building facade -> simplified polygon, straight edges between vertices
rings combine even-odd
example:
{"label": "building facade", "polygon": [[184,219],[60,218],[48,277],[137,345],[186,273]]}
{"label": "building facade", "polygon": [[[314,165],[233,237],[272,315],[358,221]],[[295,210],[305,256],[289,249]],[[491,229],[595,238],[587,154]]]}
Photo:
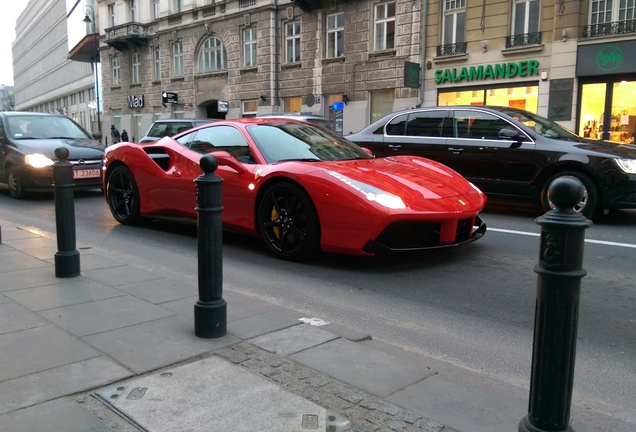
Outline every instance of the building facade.
{"label": "building facade", "polygon": [[74,61],[69,57],[69,24],[83,33],[85,26],[79,14],[76,23],[69,19],[65,0],[30,0],[16,23],[16,39],[12,46],[14,79],[15,110],[57,113],[64,114],[77,122],[90,132],[97,132],[99,128],[97,120],[97,109],[93,63]]}

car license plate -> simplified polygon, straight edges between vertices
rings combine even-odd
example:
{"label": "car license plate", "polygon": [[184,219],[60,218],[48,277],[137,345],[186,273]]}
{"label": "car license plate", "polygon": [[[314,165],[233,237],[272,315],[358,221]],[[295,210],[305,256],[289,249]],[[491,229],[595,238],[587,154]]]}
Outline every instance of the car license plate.
{"label": "car license plate", "polygon": [[100,169],[84,169],[82,170],[74,170],[73,173],[73,178],[75,179],[92,178],[96,178],[100,177],[100,173],[101,173]]}

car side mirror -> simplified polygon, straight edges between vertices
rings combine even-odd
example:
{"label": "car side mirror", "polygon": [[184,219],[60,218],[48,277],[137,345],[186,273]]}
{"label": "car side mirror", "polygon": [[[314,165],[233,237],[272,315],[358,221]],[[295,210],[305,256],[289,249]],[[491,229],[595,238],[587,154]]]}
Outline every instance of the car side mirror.
{"label": "car side mirror", "polygon": [[227,151],[217,151],[209,153],[215,156],[220,166],[228,166],[234,169],[238,174],[242,174],[248,171],[242,164]]}
{"label": "car side mirror", "polygon": [[499,131],[498,136],[499,138],[507,140],[512,140],[516,142],[512,146],[520,146],[523,141],[523,136],[517,129],[510,127],[504,127]]}

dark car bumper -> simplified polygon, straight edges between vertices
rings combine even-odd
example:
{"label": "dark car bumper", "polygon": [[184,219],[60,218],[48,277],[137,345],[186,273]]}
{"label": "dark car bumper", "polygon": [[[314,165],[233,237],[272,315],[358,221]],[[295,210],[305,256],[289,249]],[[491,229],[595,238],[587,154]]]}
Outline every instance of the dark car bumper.
{"label": "dark car bumper", "polygon": [[432,222],[396,223],[389,226],[381,233],[376,240],[369,241],[364,248],[364,252],[376,254],[381,254],[423,250],[457,246],[475,241],[481,238],[485,233],[487,229],[485,222],[478,216],[476,216],[473,223],[473,218],[461,220],[458,223],[455,237],[455,241],[448,243],[440,243],[440,224]]}

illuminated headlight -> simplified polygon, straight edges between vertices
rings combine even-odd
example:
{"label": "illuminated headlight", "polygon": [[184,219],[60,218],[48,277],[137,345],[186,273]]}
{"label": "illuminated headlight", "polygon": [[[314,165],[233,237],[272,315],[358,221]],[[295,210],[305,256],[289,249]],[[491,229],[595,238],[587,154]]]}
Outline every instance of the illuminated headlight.
{"label": "illuminated headlight", "polygon": [[636,159],[613,159],[620,169],[626,173],[632,174],[636,174]]}
{"label": "illuminated headlight", "polygon": [[353,189],[356,190],[365,196],[367,200],[376,202],[385,207],[393,209],[404,209],[406,206],[400,197],[387,192],[362,182],[354,180],[337,172],[332,171],[328,171],[329,174],[341,181]]}
{"label": "illuminated headlight", "polygon": [[32,167],[37,168],[41,168],[53,165],[55,163],[51,159],[41,154],[30,154],[25,156],[25,160],[26,164]]}

